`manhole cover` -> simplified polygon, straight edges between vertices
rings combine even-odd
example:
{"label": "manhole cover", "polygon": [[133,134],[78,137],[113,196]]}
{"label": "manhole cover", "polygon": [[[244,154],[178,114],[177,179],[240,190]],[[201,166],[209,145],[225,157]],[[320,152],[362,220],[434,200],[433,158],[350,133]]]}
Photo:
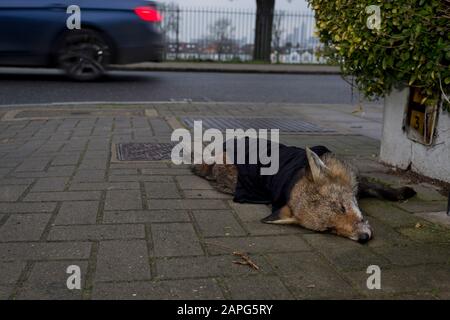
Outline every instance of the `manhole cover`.
{"label": "manhole cover", "polygon": [[119,161],[151,161],[170,160],[172,150],[176,143],[127,143],[123,144],[117,144],[116,147],[117,153],[117,157]]}
{"label": "manhole cover", "polygon": [[201,120],[204,129],[214,128],[223,131],[227,129],[241,129],[245,130],[250,129],[278,129],[282,132],[299,133],[313,133],[334,132],[334,130],[322,128],[311,123],[296,119],[280,118],[223,118],[201,117],[197,118],[185,117],[181,121],[188,127],[193,128],[194,122]]}

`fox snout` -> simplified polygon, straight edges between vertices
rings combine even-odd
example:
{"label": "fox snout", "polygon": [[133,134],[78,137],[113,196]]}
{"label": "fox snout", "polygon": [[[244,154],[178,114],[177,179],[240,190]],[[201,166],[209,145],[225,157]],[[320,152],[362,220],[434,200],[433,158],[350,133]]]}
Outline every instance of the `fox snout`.
{"label": "fox snout", "polygon": [[355,240],[362,244],[366,243],[370,240],[371,240],[373,236],[373,232],[371,227],[368,222],[369,221],[366,221],[359,223],[356,230],[357,234],[357,236],[352,240]]}

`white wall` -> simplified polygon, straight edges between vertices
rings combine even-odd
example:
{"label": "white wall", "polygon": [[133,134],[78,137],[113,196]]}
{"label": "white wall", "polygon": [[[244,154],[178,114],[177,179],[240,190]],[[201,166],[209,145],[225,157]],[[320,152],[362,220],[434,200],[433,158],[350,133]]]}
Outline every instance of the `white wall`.
{"label": "white wall", "polygon": [[450,114],[440,109],[438,119],[436,130],[436,137],[432,146],[426,146],[408,139],[406,134],[402,128],[403,119],[408,97],[408,88],[400,91],[394,90],[390,96],[386,97],[384,107],[383,134],[380,155],[380,161],[405,170],[410,164],[412,170],[426,176],[448,182],[450,182]]}

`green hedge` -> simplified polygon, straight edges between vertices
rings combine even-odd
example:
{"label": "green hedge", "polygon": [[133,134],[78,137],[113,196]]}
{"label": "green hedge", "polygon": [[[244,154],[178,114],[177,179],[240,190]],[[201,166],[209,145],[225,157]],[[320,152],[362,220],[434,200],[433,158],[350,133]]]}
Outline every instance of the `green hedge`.
{"label": "green hedge", "polygon": [[[325,44],[323,54],[341,67],[345,76],[354,76],[356,86],[369,99],[388,94],[393,87],[404,85],[420,87],[427,98],[425,103],[435,103],[440,93],[440,79],[444,91],[448,96],[450,85],[450,0],[317,0],[308,0],[315,12],[319,39]],[[380,5],[381,21],[380,30],[369,29],[366,24],[370,14],[366,13],[366,7],[372,5]]]}

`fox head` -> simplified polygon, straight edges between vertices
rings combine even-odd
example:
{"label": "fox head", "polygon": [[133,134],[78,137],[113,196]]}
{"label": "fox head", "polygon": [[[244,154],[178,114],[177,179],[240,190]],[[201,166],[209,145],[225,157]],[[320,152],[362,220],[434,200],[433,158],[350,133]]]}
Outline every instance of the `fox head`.
{"label": "fox head", "polygon": [[288,224],[298,224],[306,228],[317,231],[330,232],[363,243],[369,241],[372,237],[372,229],[367,221],[365,221],[359,208],[356,197],[358,189],[356,175],[347,165],[330,154],[326,154],[321,158],[311,150],[307,148],[308,167],[304,176],[293,187],[288,205],[262,221],[267,223]]}
{"label": "fox head", "polygon": [[364,220],[356,199],[357,191],[357,181],[355,173],[347,165],[330,154],[326,154],[321,158],[307,147],[306,151],[309,166],[306,173],[304,188],[302,194],[304,198],[300,201],[300,208],[304,217],[304,221],[316,229],[323,231],[329,231],[338,235],[363,243],[369,241],[372,237],[372,230],[368,222]]}

